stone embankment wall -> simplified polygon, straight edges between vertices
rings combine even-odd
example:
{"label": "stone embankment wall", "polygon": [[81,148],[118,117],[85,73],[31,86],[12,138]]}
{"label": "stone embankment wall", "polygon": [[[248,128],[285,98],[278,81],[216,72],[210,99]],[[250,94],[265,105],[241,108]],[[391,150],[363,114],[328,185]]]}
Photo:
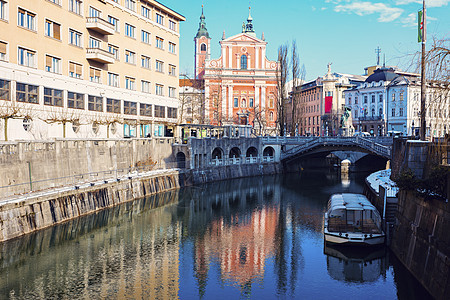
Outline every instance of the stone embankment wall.
{"label": "stone embankment wall", "polygon": [[248,177],[264,175],[268,175],[277,174],[282,172],[281,164],[277,163],[263,163],[261,164],[249,164],[235,165],[221,166],[206,168],[199,170],[193,170],[186,174],[186,180],[193,184],[200,184],[208,182],[230,179],[235,178]]}
{"label": "stone embankment wall", "polygon": [[441,200],[425,200],[414,193],[409,191],[400,191],[398,199],[397,225],[394,234],[391,246],[394,253],[431,294],[437,299],[447,299],[450,294],[450,204]]}
{"label": "stone embankment wall", "polygon": [[[398,209],[395,215],[396,223],[391,244],[391,248],[397,257],[436,299],[447,299],[450,294],[450,205],[448,197],[450,193],[450,173],[447,173],[447,200],[433,198],[431,194],[426,199],[415,191],[400,190],[398,194]],[[397,138],[394,142],[392,170],[393,179],[409,168],[417,179],[426,178],[429,168],[430,155],[434,155],[431,147],[437,148],[432,143],[419,141],[408,141]]]}
{"label": "stone embankment wall", "polygon": [[29,192],[31,188],[35,191],[43,190],[56,187],[109,178],[116,178],[140,167],[145,170],[146,167],[169,168],[175,167],[175,158],[172,152],[173,139],[167,138],[148,139],[95,140],[63,140],[35,142],[20,141],[16,142],[0,142],[0,199],[13,195]]}
{"label": "stone embankment wall", "polygon": [[62,222],[95,212],[146,196],[165,191],[175,189],[180,187],[180,177],[185,176],[177,171],[173,171],[152,175],[126,178],[126,179],[84,188],[77,189],[73,189],[63,192],[50,192],[44,196],[26,198],[2,203],[0,205],[0,242],[24,235]]}

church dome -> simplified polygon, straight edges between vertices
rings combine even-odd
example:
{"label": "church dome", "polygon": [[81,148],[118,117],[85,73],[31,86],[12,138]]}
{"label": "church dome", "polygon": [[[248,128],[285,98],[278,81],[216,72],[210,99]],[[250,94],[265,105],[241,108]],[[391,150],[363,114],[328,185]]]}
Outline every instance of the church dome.
{"label": "church dome", "polygon": [[373,74],[372,74],[364,81],[368,83],[384,81],[391,81],[399,75],[395,73],[395,72],[393,68],[389,68],[381,67],[383,68],[376,69]]}

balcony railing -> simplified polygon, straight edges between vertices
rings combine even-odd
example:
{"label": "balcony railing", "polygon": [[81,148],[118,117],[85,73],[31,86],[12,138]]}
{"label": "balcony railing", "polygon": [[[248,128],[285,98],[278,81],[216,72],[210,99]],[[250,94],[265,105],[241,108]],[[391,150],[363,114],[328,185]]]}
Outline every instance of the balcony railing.
{"label": "balcony railing", "polygon": [[107,64],[114,63],[115,59],[113,54],[105,50],[98,48],[87,48],[87,52],[86,57],[88,59]]}
{"label": "balcony railing", "polygon": [[365,121],[377,121],[382,120],[382,116],[362,116],[358,118],[358,120]]}
{"label": "balcony railing", "polygon": [[114,34],[115,30],[115,29],[114,25],[103,19],[99,17],[87,17],[86,20],[86,28],[89,29],[93,30],[105,35],[110,35]]}

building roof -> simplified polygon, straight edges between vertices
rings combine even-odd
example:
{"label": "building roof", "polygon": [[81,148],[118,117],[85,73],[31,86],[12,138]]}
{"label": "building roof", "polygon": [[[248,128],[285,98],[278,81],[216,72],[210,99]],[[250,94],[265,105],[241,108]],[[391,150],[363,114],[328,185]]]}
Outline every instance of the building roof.
{"label": "building roof", "polygon": [[390,81],[397,77],[398,75],[393,68],[389,68],[381,67],[383,68],[376,69],[373,74],[368,77],[365,81],[365,82],[369,83],[373,82],[386,81]]}

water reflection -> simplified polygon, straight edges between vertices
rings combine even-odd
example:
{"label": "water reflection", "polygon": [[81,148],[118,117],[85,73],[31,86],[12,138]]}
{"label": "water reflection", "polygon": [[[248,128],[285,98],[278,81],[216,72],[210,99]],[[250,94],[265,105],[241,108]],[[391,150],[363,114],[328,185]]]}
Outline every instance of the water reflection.
{"label": "water reflection", "polygon": [[323,216],[329,196],[338,192],[361,192],[364,175],[352,174],[345,181],[336,173],[319,171],[303,173],[240,179],[187,188],[132,202],[32,234],[0,245],[0,298],[4,295],[12,299],[81,298],[143,299],[252,298],[260,299],[283,298],[334,298],[351,297],[406,298],[411,296],[412,279],[397,272],[383,252],[360,257],[323,247]]}
{"label": "water reflection", "polygon": [[324,245],[324,254],[326,254],[327,266],[328,272],[333,279],[346,282],[359,282],[359,283],[376,281],[381,276],[385,277],[388,266],[385,259],[386,253],[386,249],[383,247],[363,247],[354,248],[348,247],[330,246]]}

